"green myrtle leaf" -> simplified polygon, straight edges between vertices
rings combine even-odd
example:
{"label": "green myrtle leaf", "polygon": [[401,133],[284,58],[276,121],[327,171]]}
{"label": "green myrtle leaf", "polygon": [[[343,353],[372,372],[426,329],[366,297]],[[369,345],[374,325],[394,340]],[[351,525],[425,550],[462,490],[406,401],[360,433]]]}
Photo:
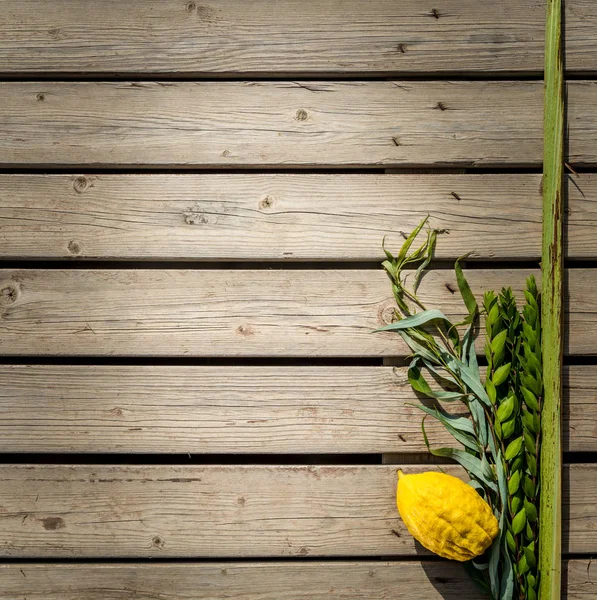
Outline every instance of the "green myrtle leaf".
{"label": "green myrtle leaf", "polygon": [[528,432],[524,431],[524,444],[528,452],[533,455],[536,455],[536,449],[535,440],[533,436]]}
{"label": "green myrtle leaf", "polygon": [[510,497],[510,500],[511,512],[515,514],[519,512],[523,505],[523,501],[521,497],[522,496],[517,495]]}
{"label": "green myrtle leaf", "polygon": [[520,534],[524,530],[526,523],[526,513],[523,507],[515,516],[512,521],[512,526],[513,534],[516,535]]}
{"label": "green myrtle leaf", "polygon": [[516,424],[516,419],[512,419],[503,423],[502,424],[502,428],[503,438],[506,439],[510,438],[514,433],[515,432]]}
{"label": "green myrtle leaf", "polygon": [[528,389],[522,386],[521,390],[525,403],[528,407],[530,409],[535,412],[539,410],[538,402],[536,396]]}
{"label": "green myrtle leaf", "polygon": [[524,501],[524,506],[528,521],[533,522],[533,523],[537,521],[537,509],[534,504],[529,501],[526,498]]}
{"label": "green myrtle leaf", "polygon": [[530,569],[535,569],[536,567],[536,559],[535,554],[533,550],[527,547],[524,547],[523,550],[526,561]]}
{"label": "green myrtle leaf", "polygon": [[507,530],[505,535],[507,544],[512,553],[516,553],[516,543],[513,536],[511,532]]}
{"label": "green myrtle leaf", "polygon": [[511,363],[506,363],[495,370],[491,378],[493,383],[496,387],[500,385],[506,381],[509,375],[511,367]]}
{"label": "green myrtle leaf", "polygon": [[492,339],[490,343],[490,347],[491,353],[495,356],[503,356],[506,342],[508,334],[508,330],[504,330],[499,333]]}
{"label": "green myrtle leaf", "polygon": [[522,448],[523,442],[523,437],[518,437],[510,443],[506,449],[505,453],[505,457],[507,461],[509,461],[516,457],[520,452]]}
{"label": "green myrtle leaf", "polygon": [[525,475],[522,480],[522,487],[525,494],[529,498],[535,498],[535,485],[530,477]]}
{"label": "green myrtle leaf", "polygon": [[505,400],[500,404],[497,410],[497,417],[500,422],[503,422],[509,419],[513,412],[515,407],[515,397],[512,395]]}
{"label": "green myrtle leaf", "polygon": [[511,476],[508,482],[508,491],[510,495],[514,495],[518,491],[521,479],[521,475],[520,471],[515,471]]}
{"label": "green myrtle leaf", "polygon": [[510,467],[512,472],[517,470],[521,470],[522,471],[524,464],[523,457],[520,453],[511,463]]}
{"label": "green myrtle leaf", "polygon": [[536,579],[534,575],[530,574],[527,577],[527,582],[530,587],[535,588],[536,586]]}
{"label": "green myrtle leaf", "polygon": [[530,474],[534,476],[538,475],[537,474],[537,464],[535,456],[528,454],[527,453],[526,460],[527,464],[527,468]]}
{"label": "green myrtle leaf", "polygon": [[532,539],[534,538],[534,534],[530,524],[527,517],[527,523],[525,527],[525,534],[527,541]]}
{"label": "green myrtle leaf", "polygon": [[486,381],[485,386],[486,392],[489,399],[492,404],[496,403],[497,394],[495,386],[489,377]]}
{"label": "green myrtle leaf", "polygon": [[526,600],[537,600],[537,596],[536,592],[534,588],[530,586],[527,586],[526,595]]}
{"label": "green myrtle leaf", "polygon": [[527,374],[522,376],[522,382],[523,386],[533,392],[536,396],[540,396],[542,391],[542,385],[540,381],[531,376]]}
{"label": "green myrtle leaf", "polygon": [[537,434],[539,431],[535,429],[535,420],[532,414],[525,411],[522,416],[522,423],[525,430],[532,434]]}
{"label": "green myrtle leaf", "polygon": [[523,553],[522,557],[518,562],[517,569],[520,575],[523,575],[528,572],[529,568],[529,567],[527,563],[526,558]]}
{"label": "green myrtle leaf", "polygon": [[538,432],[536,433],[540,432],[541,428],[540,421],[540,417],[538,413],[535,413],[533,416],[534,427],[534,431]]}
{"label": "green myrtle leaf", "polygon": [[497,323],[499,318],[499,308],[496,302],[491,307],[487,312],[486,322],[490,327]]}

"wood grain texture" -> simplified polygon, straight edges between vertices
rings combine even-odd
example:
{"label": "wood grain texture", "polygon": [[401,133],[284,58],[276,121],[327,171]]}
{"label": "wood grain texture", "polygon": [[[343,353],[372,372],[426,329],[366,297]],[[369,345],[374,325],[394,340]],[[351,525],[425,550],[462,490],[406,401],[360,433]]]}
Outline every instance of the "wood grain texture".
{"label": "wood grain texture", "polygon": [[[396,466],[113,466],[1,465],[0,473],[0,504],[3,508],[0,523],[0,557],[220,557],[349,556],[406,556],[424,553],[407,532],[395,508]],[[594,500],[597,477],[597,465],[572,465],[564,471],[567,513],[564,517],[564,552],[591,553],[597,549],[597,507]],[[403,466],[409,472],[428,471],[429,465]],[[443,465],[449,473],[462,475],[460,468]]]}
{"label": "wood grain texture", "polygon": [[[16,563],[0,565],[0,600],[13,600],[22,598],[52,600],[112,600],[116,597],[140,600],[219,600],[230,597],[240,600],[368,600],[374,598],[393,598],[397,600],[462,600],[486,600],[486,596],[472,583],[461,566],[450,562],[424,561],[418,562],[381,561],[307,562],[228,562],[168,564],[160,563],[83,564],[71,563],[46,564]],[[590,576],[596,577],[594,562],[586,559],[564,561],[563,600],[593,600],[595,585]]]}
{"label": "wood grain texture", "polygon": [[[401,356],[408,350],[397,335],[391,332],[372,334],[373,330],[392,321],[395,305],[387,278],[380,270],[73,270],[0,269],[0,316],[2,324],[1,355],[168,356],[370,356]],[[596,277],[592,269],[571,269],[568,274],[569,304],[567,354],[597,354],[594,332],[597,316]],[[419,294],[427,305],[441,308],[449,316],[460,319],[464,313],[454,274],[451,270],[434,270],[425,275]],[[530,270],[467,270],[471,286],[478,298],[486,290],[509,285],[520,294]]]}
{"label": "wood grain texture", "polygon": [[[437,0],[428,5],[414,0],[371,0],[365,12],[359,0],[342,0],[324,4],[315,0],[285,0],[274,3],[263,0],[248,3],[241,0],[204,0],[198,2],[183,0],[145,0],[142,4],[107,1],[31,0],[25,4],[14,0],[3,0],[0,5],[3,16],[0,32],[3,72],[87,72],[135,72],[208,74],[337,73],[355,73],[487,71],[542,71],[544,8],[531,0],[504,0],[498,5],[490,0]],[[588,50],[581,45],[578,51],[586,59]],[[581,21],[581,35],[585,38],[586,29]]]}
{"label": "wood grain texture", "polygon": [[[540,256],[541,208],[539,175],[262,175],[0,175],[0,255],[4,258],[27,258],[228,260],[383,260],[381,244],[385,235],[388,248],[399,248],[403,240],[401,232],[411,232],[427,214],[431,214],[430,226],[450,232],[441,236],[436,253],[437,258],[456,258],[470,250],[472,258],[497,259],[528,259]],[[583,211],[583,222],[571,229],[571,251],[575,257],[597,250],[597,246],[587,227],[596,204],[597,178],[584,181],[585,198],[572,186],[573,210]]]}
{"label": "wood grain texture", "polygon": [[[420,427],[422,413],[410,404],[419,402],[407,381],[406,369],[381,367],[261,367],[189,366],[2,365],[0,371],[0,452],[153,453],[236,453],[427,453]],[[565,445],[567,451],[597,451],[597,367],[575,366],[566,370]],[[439,446],[454,442],[444,429],[428,418],[426,428],[432,444]]]}
{"label": "wood grain texture", "polygon": [[[0,317],[2,325],[2,342],[0,353],[5,355],[176,356],[388,356],[405,354],[407,348],[394,332],[371,333],[393,319],[395,304],[388,279],[381,270],[70,270],[0,270]],[[591,292],[595,282],[591,271],[574,272],[570,290],[575,300],[571,334],[571,349],[586,352],[595,344],[592,328],[597,310],[577,316],[577,308],[591,310],[594,303]],[[461,318],[465,313],[453,271],[436,269],[425,276],[419,294],[430,306],[442,308],[448,315]],[[469,272],[471,286],[480,297],[485,289],[499,289],[506,284],[520,290],[529,271],[517,270],[473,270]],[[584,326],[579,332],[575,327],[580,319]]]}
{"label": "wood grain texture", "polygon": [[[84,565],[72,563],[34,565],[22,563],[0,565],[1,588],[0,600],[12,600],[26,598],[34,600],[111,600],[118,598],[141,600],[218,600],[225,598],[240,600],[366,600],[392,598],[399,600],[462,600],[487,600],[470,581],[461,566],[454,563],[425,561],[421,562],[374,561],[360,562],[289,562],[232,562],[167,564],[161,563],[103,564],[93,563]],[[577,596],[569,596],[569,600],[576,600]],[[577,582],[576,576],[571,585]]]}
{"label": "wood grain texture", "polygon": [[[398,82],[394,81],[302,82],[45,82],[5,82],[0,84],[0,118],[4,133],[0,142],[0,166],[49,166],[207,167],[430,166],[463,166],[539,165],[542,158],[542,82]],[[590,162],[596,158],[597,86],[574,82],[570,84],[570,152],[576,162]]]}
{"label": "wood grain texture", "polygon": [[[399,82],[395,81],[295,82],[287,81],[269,82],[4,82],[0,84],[0,118],[5,133],[0,141],[0,166],[52,166],[204,167],[432,166],[485,167],[511,165],[539,166],[542,159],[542,83],[538,81]],[[569,147],[567,161],[581,165],[597,164],[597,82],[572,81],[568,85]]]}

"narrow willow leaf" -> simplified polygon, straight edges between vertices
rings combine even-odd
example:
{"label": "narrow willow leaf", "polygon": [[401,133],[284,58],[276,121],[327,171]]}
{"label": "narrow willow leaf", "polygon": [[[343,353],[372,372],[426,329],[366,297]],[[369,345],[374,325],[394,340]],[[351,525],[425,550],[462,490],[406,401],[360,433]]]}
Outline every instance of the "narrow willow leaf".
{"label": "narrow willow leaf", "polygon": [[462,394],[457,392],[437,391],[434,390],[429,386],[418,365],[418,360],[413,360],[408,370],[408,380],[414,390],[428,397],[446,401],[462,400],[465,396]]}
{"label": "narrow willow leaf", "polygon": [[468,404],[468,405],[473,421],[476,425],[478,439],[480,444],[484,447],[487,445],[489,436],[488,425],[486,418],[485,413],[481,404],[476,398],[471,399]]}
{"label": "narrow willow leaf", "polygon": [[404,330],[422,326],[434,321],[439,320],[450,322],[449,321],[446,316],[438,309],[431,309],[422,311],[385,326],[374,330],[374,332]]}
{"label": "narrow willow leaf", "polygon": [[420,283],[423,273],[430,263],[432,259],[434,254],[437,237],[437,230],[432,230],[429,234],[427,242],[427,246],[424,259],[417,269],[415,273],[414,281],[413,286],[413,291],[416,293]]}
{"label": "narrow willow leaf", "polygon": [[441,422],[449,433],[459,442],[464,446],[476,452],[480,450],[479,446],[474,435],[474,430],[470,421],[463,417],[454,417],[441,412],[436,407],[428,407],[424,405],[417,405],[417,408]]}
{"label": "narrow willow leaf", "polygon": [[502,567],[502,574],[500,588],[499,600],[513,600],[514,596],[515,583],[515,575],[510,556],[505,548],[501,555]]}
{"label": "narrow willow leaf", "polygon": [[475,318],[478,313],[478,305],[474,295],[471,290],[467,280],[463,272],[459,261],[467,257],[461,257],[455,262],[454,269],[456,274],[457,282],[461,295],[469,314],[471,321]]}
{"label": "narrow willow leaf", "polygon": [[523,444],[523,437],[518,437],[510,443],[506,449],[505,454],[506,461],[510,461],[514,458],[521,452]]}
{"label": "narrow willow leaf", "polygon": [[534,504],[525,499],[524,502],[525,511],[527,516],[527,519],[531,522],[536,522],[537,520],[537,509]]}
{"label": "narrow willow leaf", "polygon": [[512,521],[512,526],[513,534],[516,535],[520,534],[524,530],[526,523],[526,513],[523,507],[515,516]]}
{"label": "narrow willow leaf", "polygon": [[511,476],[508,482],[508,491],[510,495],[514,495],[518,491],[521,479],[521,475],[520,471],[515,471]]}
{"label": "narrow willow leaf", "polygon": [[398,255],[397,260],[401,264],[406,258],[408,252],[414,241],[422,229],[428,221],[429,217],[428,216],[422,220],[420,224],[409,234],[402,246]]}
{"label": "narrow willow leaf", "polygon": [[404,331],[398,331],[399,334],[414,354],[421,357],[426,361],[433,364],[440,365],[442,364],[436,355],[414,339],[408,332]]}
{"label": "narrow willow leaf", "polygon": [[511,363],[506,363],[496,369],[492,377],[492,381],[496,387],[503,383],[507,380],[510,373]]}

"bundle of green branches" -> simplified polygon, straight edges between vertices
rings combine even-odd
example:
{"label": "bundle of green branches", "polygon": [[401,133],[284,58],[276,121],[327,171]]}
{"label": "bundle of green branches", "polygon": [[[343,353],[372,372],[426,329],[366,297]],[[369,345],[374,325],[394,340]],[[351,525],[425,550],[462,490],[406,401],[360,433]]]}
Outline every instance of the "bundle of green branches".
{"label": "bundle of green branches", "polygon": [[[527,599],[537,599],[538,498],[540,487],[538,472],[542,386],[539,293],[533,276],[527,279],[524,309],[519,313],[511,288],[504,288],[498,296],[492,290],[484,294],[486,375],[484,382],[477,360],[474,342],[481,312],[458,260],[455,264],[456,279],[468,315],[461,323],[453,323],[439,310],[426,307],[417,295],[417,290],[425,270],[432,259],[438,232],[427,228],[424,243],[410,251],[426,223],[426,218],[407,238],[396,257],[384,248],[387,258],[382,265],[389,276],[398,308],[395,321],[379,331],[397,331],[412,352],[408,375],[412,388],[418,393],[435,401],[433,405],[422,404],[417,407],[426,413],[422,425],[425,443],[433,455],[454,459],[468,472],[471,485],[487,500],[499,522],[500,532],[485,556],[470,562],[467,569],[474,579],[486,589],[494,600]],[[437,419],[460,445],[456,448],[430,448],[424,425],[426,415]],[[465,406],[468,416],[457,416],[441,407],[445,402],[460,402]],[[410,289],[406,285],[404,268],[417,266]]]}

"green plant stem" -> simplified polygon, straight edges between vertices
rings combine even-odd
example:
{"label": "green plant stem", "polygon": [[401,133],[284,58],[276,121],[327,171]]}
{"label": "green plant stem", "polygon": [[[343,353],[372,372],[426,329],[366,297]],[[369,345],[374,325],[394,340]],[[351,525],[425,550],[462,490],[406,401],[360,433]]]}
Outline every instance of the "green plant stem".
{"label": "green plant stem", "polygon": [[564,101],[561,26],[562,0],[547,0],[545,65],[543,210],[542,279],[542,341],[544,384],[544,394],[542,410],[542,436],[540,470],[541,492],[540,496],[539,595],[539,600],[560,600],[561,582],[561,413],[562,381],[561,377],[563,348],[562,339],[562,286],[563,274],[562,251],[562,226],[563,210],[562,201],[564,118]]}

